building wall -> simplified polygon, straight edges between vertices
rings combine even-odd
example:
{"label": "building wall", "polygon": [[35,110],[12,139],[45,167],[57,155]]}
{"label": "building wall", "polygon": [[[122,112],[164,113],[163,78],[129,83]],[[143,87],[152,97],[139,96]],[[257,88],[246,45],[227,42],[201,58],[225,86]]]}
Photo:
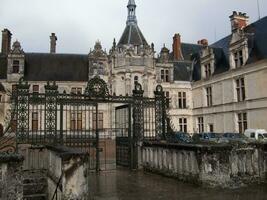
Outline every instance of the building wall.
{"label": "building wall", "polygon": [[[214,124],[214,132],[238,132],[237,113],[246,112],[248,119],[248,128],[267,129],[266,119],[263,118],[267,113],[267,90],[265,89],[267,81],[266,79],[267,69],[267,59],[259,62],[252,64],[214,76],[208,80],[203,80],[193,83],[192,91],[194,108],[193,109],[195,131],[197,128],[197,117],[204,116],[204,130],[208,132],[208,124]],[[241,102],[237,102],[236,79],[244,76],[245,86],[245,92],[246,96],[245,100]],[[207,108],[206,97],[206,87],[212,86],[212,94],[213,106]]]}

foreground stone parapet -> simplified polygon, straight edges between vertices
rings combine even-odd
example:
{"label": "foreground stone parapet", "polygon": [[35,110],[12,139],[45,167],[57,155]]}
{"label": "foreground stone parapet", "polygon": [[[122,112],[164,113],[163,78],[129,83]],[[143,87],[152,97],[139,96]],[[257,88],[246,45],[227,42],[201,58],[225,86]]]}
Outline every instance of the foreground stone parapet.
{"label": "foreground stone parapet", "polygon": [[22,186],[23,177],[21,169],[22,167],[23,157],[20,155],[16,154],[12,154],[0,153],[0,199],[11,200],[11,199],[22,200],[23,198],[23,184]]}
{"label": "foreground stone parapet", "polygon": [[167,176],[174,177],[180,180],[206,186],[235,187],[239,187],[245,184],[251,184],[251,183],[267,181],[267,144],[251,144],[238,146],[217,144],[212,145],[208,144],[172,144],[156,142],[144,142],[142,149],[142,158],[143,168],[146,170],[162,174]]}
{"label": "foreground stone parapet", "polygon": [[87,192],[86,177],[87,164],[86,159],[86,154],[78,150],[61,146],[47,146],[48,171],[48,199],[52,199],[55,192],[56,187],[58,186],[57,194],[58,198],[63,200],[74,199],[86,199]]}

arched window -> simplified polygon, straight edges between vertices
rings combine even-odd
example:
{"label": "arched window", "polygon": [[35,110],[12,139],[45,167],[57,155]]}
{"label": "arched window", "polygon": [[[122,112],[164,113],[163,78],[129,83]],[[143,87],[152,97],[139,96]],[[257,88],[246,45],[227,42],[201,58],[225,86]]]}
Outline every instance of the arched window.
{"label": "arched window", "polygon": [[134,84],[138,83],[138,76],[135,76],[134,79]]}

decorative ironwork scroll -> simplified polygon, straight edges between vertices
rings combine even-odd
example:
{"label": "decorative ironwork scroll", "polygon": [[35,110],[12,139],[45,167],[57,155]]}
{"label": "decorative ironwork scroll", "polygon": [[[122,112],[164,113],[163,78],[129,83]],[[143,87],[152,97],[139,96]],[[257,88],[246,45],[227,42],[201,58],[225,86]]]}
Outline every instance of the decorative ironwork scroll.
{"label": "decorative ironwork scroll", "polygon": [[23,78],[21,78],[18,83],[17,88],[15,92],[15,96],[17,107],[17,117],[16,115],[17,120],[16,124],[17,124],[16,132],[17,138],[17,142],[20,143],[24,143],[28,142],[29,136],[29,88],[30,86],[26,80],[25,82]]}
{"label": "decorative ironwork scroll", "polygon": [[45,137],[47,141],[45,142],[50,143],[55,142],[56,144],[57,134],[56,136],[57,132],[57,103],[58,91],[58,87],[54,81],[52,85],[51,86],[49,82],[47,82],[47,84],[45,87]]}
{"label": "decorative ironwork scroll", "polygon": [[95,77],[89,80],[87,84],[87,86],[85,90],[85,95],[90,97],[101,98],[105,98],[109,96],[109,92],[108,87],[105,81],[98,76],[95,76]]}

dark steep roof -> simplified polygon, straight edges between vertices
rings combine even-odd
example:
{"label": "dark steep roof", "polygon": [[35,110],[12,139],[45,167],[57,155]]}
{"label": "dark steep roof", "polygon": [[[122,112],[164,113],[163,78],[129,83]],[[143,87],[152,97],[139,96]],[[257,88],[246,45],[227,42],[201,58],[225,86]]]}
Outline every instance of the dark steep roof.
{"label": "dark steep roof", "polygon": [[0,55],[0,79],[6,79],[7,75],[7,57],[5,55],[1,54]]}
{"label": "dark steep roof", "polygon": [[137,24],[130,24],[128,25],[127,25],[122,35],[118,44],[118,46],[131,44],[134,45],[148,45],[148,44],[142,33]]}
{"label": "dark steep roof", "polygon": [[221,48],[213,48],[213,50],[215,58],[215,65],[214,74],[218,74],[229,70],[230,67],[229,66],[228,57],[226,57],[223,49]]}
{"label": "dark steep roof", "polygon": [[179,61],[174,63],[174,81],[190,81],[191,73],[190,71],[192,66],[192,62],[189,62]]}
{"label": "dark steep roof", "polygon": [[[248,45],[249,57],[247,61],[247,64],[255,62],[267,58],[267,17],[265,17],[247,26],[244,30],[245,34],[248,39]],[[209,46],[213,49],[215,56],[215,70],[214,74],[219,74],[229,70],[229,45],[231,40],[232,34],[227,36],[211,45]],[[201,79],[201,72],[200,57],[199,52],[193,55],[196,61],[193,72],[193,80],[196,81]]]}
{"label": "dark steep roof", "polygon": [[25,53],[25,79],[29,81],[88,81],[88,55],[63,54],[36,53]]}
{"label": "dark steep roof", "polygon": [[186,60],[191,60],[192,55],[195,53],[200,52],[203,47],[204,46],[196,44],[182,43],[181,45],[182,53],[185,61]]}

